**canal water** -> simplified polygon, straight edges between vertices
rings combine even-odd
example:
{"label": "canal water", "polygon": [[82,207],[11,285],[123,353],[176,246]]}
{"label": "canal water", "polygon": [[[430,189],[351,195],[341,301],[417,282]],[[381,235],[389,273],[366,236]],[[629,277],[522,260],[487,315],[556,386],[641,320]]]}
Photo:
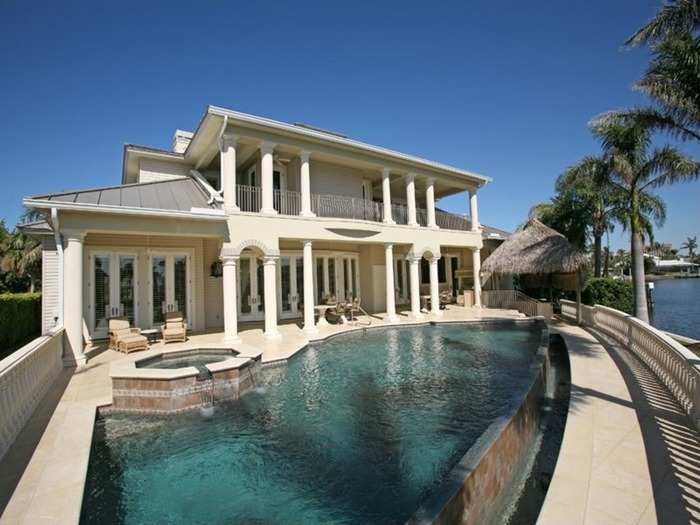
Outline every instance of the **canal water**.
{"label": "canal water", "polygon": [[652,315],[652,324],[657,328],[681,335],[700,340],[700,278],[690,278],[688,279],[674,279],[655,281],[654,298],[655,303]]}

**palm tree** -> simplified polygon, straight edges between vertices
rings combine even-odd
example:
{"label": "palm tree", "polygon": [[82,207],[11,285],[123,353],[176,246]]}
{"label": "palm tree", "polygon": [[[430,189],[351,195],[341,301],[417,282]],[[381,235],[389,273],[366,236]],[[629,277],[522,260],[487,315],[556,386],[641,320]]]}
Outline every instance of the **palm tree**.
{"label": "palm tree", "polygon": [[687,240],[681,245],[681,249],[687,250],[689,258],[693,258],[695,254],[695,250],[697,249],[698,245],[697,240],[697,236],[693,237],[687,237]]}
{"label": "palm tree", "polygon": [[535,218],[562,234],[573,244],[581,248],[585,248],[586,243],[588,226],[592,212],[589,203],[580,197],[574,190],[564,189],[556,194],[549,202],[539,203],[531,207],[528,214],[528,219]]}
{"label": "palm tree", "polygon": [[673,0],[662,7],[658,14],[648,23],[632,35],[625,43],[628,46],[636,46],[647,43],[654,44],[659,42],[671,35],[685,33],[691,33],[700,28],[700,0]]}
{"label": "palm tree", "polygon": [[644,244],[644,232],[650,232],[652,219],[658,224],[662,222],[665,215],[662,201],[648,192],[652,189],[680,182],[697,179],[700,174],[700,165],[674,148],[668,146],[650,151],[651,144],[650,131],[641,125],[625,126],[617,123],[597,128],[593,131],[601,142],[606,162],[610,164],[610,169],[600,174],[601,178],[598,182],[603,186],[612,185],[624,196],[624,202],[619,211],[625,226],[630,232],[633,283],[635,295],[635,316],[648,323],[648,316],[645,283],[643,250]]}
{"label": "palm tree", "polygon": [[0,262],[0,269],[5,272],[12,273],[21,278],[28,277],[30,281],[30,291],[34,292],[37,278],[40,273],[41,267],[41,245],[24,234],[20,232],[17,232],[7,237],[0,248],[2,255]]}
{"label": "palm tree", "polygon": [[[600,277],[602,264],[602,239],[605,233],[612,231],[614,227],[613,222],[621,219],[619,210],[623,200],[623,196],[616,186],[610,185],[601,186],[598,181],[609,179],[610,166],[603,157],[588,156],[566,170],[557,181],[557,191],[571,190],[576,192],[581,198],[587,202],[590,213],[588,219],[594,243],[593,251],[594,255],[594,277]],[[579,220],[585,219],[579,216]]]}

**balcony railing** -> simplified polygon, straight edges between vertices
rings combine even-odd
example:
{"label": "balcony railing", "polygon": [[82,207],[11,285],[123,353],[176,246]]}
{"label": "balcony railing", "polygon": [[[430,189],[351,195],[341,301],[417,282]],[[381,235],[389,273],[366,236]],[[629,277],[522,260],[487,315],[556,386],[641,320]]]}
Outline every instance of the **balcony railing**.
{"label": "balcony railing", "polygon": [[[328,194],[311,194],[311,211],[320,217],[335,218],[343,218],[379,222],[383,221],[383,207],[380,203],[359,198]],[[273,206],[281,215],[299,215],[301,211],[301,193],[294,191],[274,189],[273,194]],[[260,187],[237,185],[237,203],[241,211],[258,213],[261,209],[262,205],[262,193]],[[467,231],[471,230],[471,223],[468,217],[435,210],[436,225],[443,229]],[[406,206],[399,204],[392,204],[392,217],[396,224],[408,225],[408,210]],[[416,208],[416,217],[418,224],[423,227],[427,226],[427,210],[420,208]]]}

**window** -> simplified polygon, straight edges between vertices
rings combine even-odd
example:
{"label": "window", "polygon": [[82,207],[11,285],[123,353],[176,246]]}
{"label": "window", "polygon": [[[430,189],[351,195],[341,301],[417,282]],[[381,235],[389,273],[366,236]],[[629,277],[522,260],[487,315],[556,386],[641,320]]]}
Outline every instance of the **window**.
{"label": "window", "polygon": [[[430,265],[427,259],[423,258],[421,261],[421,279],[422,283],[427,284],[430,282]],[[446,283],[446,279],[445,258],[441,257],[438,261],[438,283]]]}

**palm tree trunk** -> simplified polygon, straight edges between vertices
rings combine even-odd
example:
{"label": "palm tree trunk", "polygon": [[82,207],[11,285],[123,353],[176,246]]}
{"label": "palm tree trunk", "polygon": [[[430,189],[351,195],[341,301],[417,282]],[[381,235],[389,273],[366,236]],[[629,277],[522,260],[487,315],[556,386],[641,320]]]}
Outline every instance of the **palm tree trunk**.
{"label": "palm tree trunk", "polygon": [[609,277],[610,252],[609,247],[608,248],[605,253],[604,259],[603,276],[604,277]]}
{"label": "palm tree trunk", "polygon": [[641,320],[648,323],[649,322],[645,282],[643,247],[642,236],[633,218],[632,222],[631,245],[632,267],[631,269],[634,292],[634,304],[635,308],[634,315]]}
{"label": "palm tree trunk", "polygon": [[602,255],[602,235],[598,234],[594,234],[594,277],[598,278],[601,277]]}

